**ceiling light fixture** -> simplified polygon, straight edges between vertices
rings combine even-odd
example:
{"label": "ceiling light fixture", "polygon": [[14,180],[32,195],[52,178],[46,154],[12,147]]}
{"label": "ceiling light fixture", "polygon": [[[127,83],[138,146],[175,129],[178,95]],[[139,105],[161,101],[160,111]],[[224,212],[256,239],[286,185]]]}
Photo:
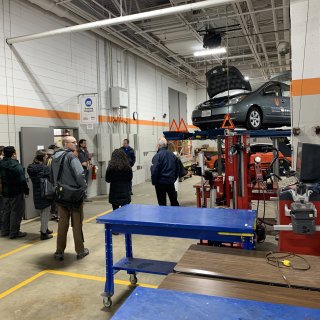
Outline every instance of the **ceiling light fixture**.
{"label": "ceiling light fixture", "polygon": [[194,52],[194,56],[197,57],[209,55],[213,55],[222,54],[227,52],[225,47],[216,47],[218,48],[203,50]]}
{"label": "ceiling light fixture", "polygon": [[245,76],[244,79],[245,81],[249,81],[249,77],[247,76]]}

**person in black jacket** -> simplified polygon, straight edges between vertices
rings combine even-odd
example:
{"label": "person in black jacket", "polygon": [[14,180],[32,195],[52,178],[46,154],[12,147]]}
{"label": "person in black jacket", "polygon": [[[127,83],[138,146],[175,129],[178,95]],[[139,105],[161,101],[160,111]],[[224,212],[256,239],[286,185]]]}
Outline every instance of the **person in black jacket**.
{"label": "person in black jacket", "polygon": [[[79,142],[79,147],[77,150],[77,156],[79,160],[80,161],[84,171],[85,179],[88,186],[89,176],[89,171],[91,168],[92,167],[90,162],[91,160],[87,147],[87,141],[84,139],[80,139]],[[87,202],[92,202],[92,201],[88,199],[87,194],[87,192],[86,192],[84,201]]]}
{"label": "person in black jacket", "polygon": [[[4,210],[4,200],[2,196],[1,191],[0,192],[0,231],[1,233],[2,225],[2,218]],[[0,164],[3,158],[3,152],[4,146],[0,146]],[[1,163],[0,165],[1,167]]]}
{"label": "person in black jacket", "polygon": [[35,208],[40,211],[41,224],[40,237],[41,240],[46,240],[52,238],[52,231],[48,229],[48,224],[50,217],[50,209],[52,201],[46,199],[43,195],[43,191],[41,186],[42,182],[42,179],[50,179],[50,169],[45,163],[47,157],[46,150],[37,150],[33,163],[28,166],[27,170],[28,174],[31,179],[33,186],[33,199]]}
{"label": "person in black jacket", "polygon": [[1,190],[4,202],[4,209],[2,223],[1,236],[9,236],[11,240],[27,236],[27,232],[21,232],[20,229],[21,221],[25,212],[25,196],[29,195],[29,189],[26,180],[23,167],[16,158],[16,149],[12,146],[8,146],[3,149],[4,157],[0,164],[0,170]]}
{"label": "person in black jacket", "polygon": [[177,198],[177,193],[175,189],[174,184],[177,179],[179,175],[179,165],[177,157],[173,153],[167,149],[167,139],[161,138],[158,143],[158,150],[156,154],[152,160],[151,173],[152,183],[155,187],[156,192],[159,206],[166,206],[166,195],[168,194],[170,200],[171,206],[179,206]]}
{"label": "person in black jacket", "polygon": [[[130,166],[133,167],[136,161],[135,153],[133,148],[129,146],[129,139],[124,139],[123,141],[123,145],[121,148],[122,151],[124,151],[128,159]],[[133,195],[132,190],[132,179],[129,183],[130,190],[130,194]]]}
{"label": "person in black jacket", "polygon": [[107,168],[105,178],[106,182],[110,183],[109,201],[112,205],[113,210],[115,210],[122,206],[130,203],[131,199],[129,183],[132,179],[132,169],[127,158],[125,153],[121,149],[117,149],[113,151],[109,164]]}
{"label": "person in black jacket", "polygon": [[133,148],[129,146],[129,141],[128,139],[124,139],[123,142],[123,146],[122,144],[121,150],[124,151],[128,159],[130,166],[133,167],[136,161],[135,153]]}

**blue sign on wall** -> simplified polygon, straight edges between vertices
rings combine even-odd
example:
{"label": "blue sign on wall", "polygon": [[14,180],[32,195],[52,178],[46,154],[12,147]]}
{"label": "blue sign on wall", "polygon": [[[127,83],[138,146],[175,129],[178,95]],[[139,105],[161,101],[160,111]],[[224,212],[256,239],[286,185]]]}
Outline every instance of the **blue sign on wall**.
{"label": "blue sign on wall", "polygon": [[95,96],[83,95],[81,100],[80,107],[81,112],[80,119],[80,123],[83,124],[94,124],[98,123],[98,116],[97,97]]}
{"label": "blue sign on wall", "polygon": [[87,107],[91,107],[93,102],[92,103],[92,99],[91,98],[87,98],[85,101],[86,108]]}

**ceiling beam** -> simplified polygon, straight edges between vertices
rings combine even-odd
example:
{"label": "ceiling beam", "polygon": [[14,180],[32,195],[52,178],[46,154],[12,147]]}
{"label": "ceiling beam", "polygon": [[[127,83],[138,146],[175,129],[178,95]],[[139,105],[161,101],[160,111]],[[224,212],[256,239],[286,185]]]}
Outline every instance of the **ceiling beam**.
{"label": "ceiling beam", "polygon": [[264,69],[262,68],[263,66],[262,62],[257,51],[256,44],[250,35],[249,29],[247,24],[242,14],[242,10],[239,4],[235,2],[232,6],[235,12],[239,14],[237,18],[239,22],[246,40],[251,50],[254,55],[254,57],[258,66],[261,67],[261,73],[263,77],[264,77],[266,81],[268,78],[266,73]]}
{"label": "ceiling beam", "polygon": [[[279,43],[278,25],[277,22],[277,13],[276,13],[274,0],[271,0],[272,13],[273,17],[273,24],[275,32],[276,47],[278,47]],[[281,65],[282,62],[280,53],[278,52],[277,51],[279,65]],[[282,69],[281,67],[281,71],[283,71]]]}
{"label": "ceiling beam", "polygon": [[[250,15],[251,21],[252,19],[254,29],[256,34],[258,34],[258,37],[261,43],[261,45],[260,45],[264,54],[265,59],[268,66],[269,66],[270,69],[270,66],[268,55],[264,42],[262,34],[260,33],[260,29],[258,25],[257,19],[255,13],[251,13]],[[254,9],[251,0],[246,0],[246,3],[249,11],[254,12]],[[271,74],[271,69],[268,70]]]}

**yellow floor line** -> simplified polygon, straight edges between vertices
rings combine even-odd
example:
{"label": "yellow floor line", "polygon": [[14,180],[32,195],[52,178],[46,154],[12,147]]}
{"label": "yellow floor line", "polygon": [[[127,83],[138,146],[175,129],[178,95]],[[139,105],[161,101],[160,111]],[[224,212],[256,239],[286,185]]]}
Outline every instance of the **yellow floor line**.
{"label": "yellow floor line", "polygon": [[[93,276],[91,275],[81,274],[69,272],[54,270],[44,270],[40,272],[16,285],[1,293],[0,294],[0,299],[4,298],[5,297],[23,287],[37,279],[46,274],[51,274],[70,277],[83,279],[103,282],[107,281],[105,277]],[[128,281],[120,280],[116,279],[114,280],[115,284],[116,284],[128,286],[132,284]],[[158,288],[158,286],[147,284],[142,283],[138,283],[134,286],[138,286],[150,288]]]}
{"label": "yellow floor line", "polygon": [[8,252],[4,254],[1,254],[0,256],[0,260],[16,253],[28,248],[32,246],[37,242],[39,241],[37,241],[26,245],[24,245]]}
{"label": "yellow floor line", "polygon": [[0,294],[0,299],[4,298],[5,297],[19,289],[23,287],[37,279],[47,273],[46,269],[29,278],[21,282],[15,286],[5,291]]}
{"label": "yellow floor line", "polygon": [[[14,254],[30,247],[39,242],[41,241],[39,240],[35,240],[35,241],[26,245],[24,245],[8,252],[0,255],[0,260]],[[106,211],[92,217],[82,222],[87,223],[95,219],[100,216],[107,214],[113,211],[112,209],[107,211]],[[57,236],[57,233],[54,233],[53,235],[54,237]]]}
{"label": "yellow floor line", "polygon": [[64,271],[52,270],[47,270],[46,269],[47,273],[58,275],[71,277],[76,278],[91,280],[103,282],[104,282],[107,280],[103,277],[93,276],[91,275],[81,274],[69,272]]}
{"label": "yellow floor line", "polygon": [[90,218],[86,220],[84,220],[84,223],[87,223],[95,219],[96,219],[96,218],[109,213],[113,211],[111,208],[110,210],[103,212]]}
{"label": "yellow floor line", "polygon": [[[83,274],[81,274],[69,272],[54,270],[47,270],[47,273],[59,275],[67,276],[71,277],[84,279],[97,281],[101,282],[105,282],[107,278],[103,277],[95,276]],[[125,285],[130,285],[132,284],[128,281],[115,279],[114,281],[116,284]],[[137,286],[145,287],[150,288],[157,288],[158,286],[147,284],[141,283],[137,283]]]}

